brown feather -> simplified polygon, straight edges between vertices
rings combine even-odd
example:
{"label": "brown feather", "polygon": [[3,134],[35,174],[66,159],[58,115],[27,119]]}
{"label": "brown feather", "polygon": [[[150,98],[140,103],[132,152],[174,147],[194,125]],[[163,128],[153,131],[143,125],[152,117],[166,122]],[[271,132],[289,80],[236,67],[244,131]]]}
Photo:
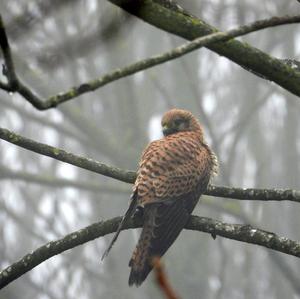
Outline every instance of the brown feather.
{"label": "brown feather", "polygon": [[[165,114],[162,120],[162,125],[170,128],[169,132],[174,132],[162,139],[150,143],[143,153],[135,185],[138,190],[138,204],[144,207],[144,224],[140,238],[129,264],[131,268],[131,272],[129,278],[129,285],[135,285],[139,286],[146,278],[152,268],[152,264],[151,259],[155,256],[161,256],[165,253],[175,240],[187,222],[200,196],[206,188],[210,178],[216,167],[216,162],[214,154],[204,142],[202,129],[199,123],[190,112],[182,110],[174,109]],[[176,127],[175,120],[182,120],[180,126],[180,131],[176,132]]]}
{"label": "brown feather", "polygon": [[198,201],[201,189],[197,192],[190,192],[190,193],[176,198],[166,199],[162,201],[150,203],[145,205],[144,214],[144,223],[142,232],[134,254],[129,264],[131,271],[129,278],[129,285],[134,285],[139,286],[146,278],[152,269],[152,259],[155,257],[162,257],[176,239],[188,221],[191,213]]}
{"label": "brown feather", "polygon": [[216,174],[217,166],[216,157],[204,140],[202,127],[195,117],[188,110],[172,109],[163,116],[162,121],[165,138],[150,143],[143,153],[139,166],[137,178],[134,187],[134,198],[104,256],[108,253],[123,226],[137,207],[144,208],[144,222],[142,232],[129,264],[131,268],[129,279],[129,285],[140,285],[146,278],[152,268],[152,258],[156,256],[161,257],[168,249],[176,239],[188,220],[200,196],[206,189],[212,175]]}
{"label": "brown feather", "polygon": [[137,191],[136,191],[132,194],[131,199],[131,201],[129,207],[126,212],[122,219],[114,236],[109,245],[102,256],[101,260],[102,260],[107,256],[113,245],[117,239],[121,231],[128,220],[129,220],[136,210],[137,204]]}

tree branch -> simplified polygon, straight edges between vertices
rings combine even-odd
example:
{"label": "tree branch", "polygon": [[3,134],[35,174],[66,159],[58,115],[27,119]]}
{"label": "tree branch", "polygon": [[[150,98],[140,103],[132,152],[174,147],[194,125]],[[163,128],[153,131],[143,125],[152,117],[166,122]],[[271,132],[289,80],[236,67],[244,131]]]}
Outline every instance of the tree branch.
{"label": "tree branch", "polygon": [[269,201],[282,201],[286,200],[300,203],[300,191],[291,189],[267,189],[245,188],[236,188],[216,186],[210,185],[208,189],[205,194],[218,197],[238,199],[241,200]]}
{"label": "tree branch", "polygon": [[0,138],[26,149],[55,159],[70,164],[77,166],[81,168],[89,170],[93,172],[97,173],[125,182],[130,183],[134,182],[136,176],[135,172],[131,171],[125,171],[116,167],[108,166],[103,163],[67,152],[62,149],[51,146],[41,143],[35,141],[28,138],[23,137],[13,132],[6,129],[0,128]]}
{"label": "tree branch", "polygon": [[[0,128],[0,138],[13,144],[29,150],[55,159],[96,173],[119,180],[120,181],[133,184],[136,178],[136,173],[133,171],[125,170],[115,167],[107,165],[103,163],[67,152],[62,149],[47,145],[22,136],[3,128]],[[288,189],[257,189],[251,188],[247,189],[216,186],[210,185],[205,194],[212,196],[244,200],[278,201],[284,201],[286,200],[296,202],[300,202],[300,191]]]}
{"label": "tree branch", "polygon": [[16,88],[18,80],[16,74],[14,65],[10,48],[9,44],[4,25],[1,15],[0,16],[0,45],[3,53],[5,64],[5,68],[3,69],[3,73],[4,73],[8,80],[8,84],[3,83],[1,82],[2,87],[6,86],[6,88],[12,89]]}
{"label": "tree branch", "polygon": [[[207,48],[222,56],[224,56],[251,72],[276,83],[287,90],[300,97],[300,71],[297,69],[293,69],[279,59],[277,59],[245,43],[235,40],[231,40],[227,42],[218,42],[207,44]],[[160,29],[171,33],[191,41],[192,40],[199,37],[218,32],[218,29],[206,23],[200,19],[186,14],[163,7],[158,1],[148,0],[107,0],[120,7],[126,11],[140,18],[146,22]]]}
{"label": "tree branch", "polygon": [[169,280],[163,265],[162,264],[161,260],[159,257],[155,257],[152,259],[153,269],[155,274],[156,282],[156,283],[158,287],[162,292],[165,295],[166,299],[180,299],[180,298],[176,293],[172,287]]}
{"label": "tree branch", "polygon": [[[36,108],[40,110],[44,110],[52,108],[88,92],[91,92],[107,84],[122,78],[174,59],[178,58],[204,46],[209,46],[218,42],[223,42],[238,36],[241,36],[259,30],[270,27],[286,24],[296,23],[300,22],[300,15],[295,16],[275,17],[268,19],[262,20],[224,32],[216,32],[212,31],[206,36],[197,38],[191,42],[188,42],[165,53],[148,58],[127,66],[121,69],[117,69],[98,78],[87,82],[72,88],[69,91],[52,96],[46,100],[42,100],[18,79],[16,75],[4,26],[1,20],[0,27],[0,45],[4,54],[7,71],[8,84],[1,83],[4,90],[12,92],[17,92],[20,94]],[[293,73],[295,69],[285,64],[285,72],[289,79],[293,78]],[[296,94],[300,96],[300,90],[299,86],[300,74],[298,74],[298,82]]]}
{"label": "tree branch", "polygon": [[[0,272],[0,289],[4,287],[16,279],[48,259],[65,251],[88,242],[102,236],[115,232],[117,229],[122,217],[116,217],[106,221],[101,221],[69,234],[62,238],[48,243],[40,247],[6,268]],[[300,243],[283,237],[278,236],[274,233],[261,230],[248,225],[230,224],[204,217],[191,216],[190,220],[185,227],[186,229],[208,233],[214,236],[220,236],[231,239],[258,245],[277,251],[298,257],[300,257]],[[125,225],[124,229],[137,228],[142,226],[142,219],[134,218]]]}
{"label": "tree branch", "polygon": [[[115,186],[110,184],[100,185],[99,182],[86,182],[54,177],[49,176],[37,175],[26,172],[14,171],[5,167],[0,165],[0,180],[5,179],[22,180],[31,183],[41,184],[50,187],[71,187],[87,191],[96,192],[103,192],[124,194],[128,192],[128,189]],[[242,200],[263,201],[282,201],[287,200],[289,201],[300,202],[300,191],[289,189],[266,189],[244,188],[234,188],[230,187],[209,185],[209,186],[205,194],[211,196]]]}

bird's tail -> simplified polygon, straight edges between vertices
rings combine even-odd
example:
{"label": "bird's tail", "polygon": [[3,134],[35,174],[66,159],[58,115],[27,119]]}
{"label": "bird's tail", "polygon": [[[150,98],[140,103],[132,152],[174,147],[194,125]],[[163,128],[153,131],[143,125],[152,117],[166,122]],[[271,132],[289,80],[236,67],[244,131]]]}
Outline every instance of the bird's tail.
{"label": "bird's tail", "polygon": [[107,256],[113,245],[117,239],[121,231],[126,223],[134,213],[136,209],[137,205],[137,193],[136,191],[132,194],[131,201],[129,207],[126,212],[122,219],[116,232],[112,240],[102,256],[101,260],[102,260]]}
{"label": "bird's tail", "polygon": [[134,284],[137,286],[141,285],[153,268],[153,257],[160,257],[165,253],[175,240],[187,222],[190,216],[190,214],[198,200],[195,199],[191,201],[190,198],[185,197],[171,200],[166,200],[156,203],[150,203],[145,205],[144,210],[144,223],[141,235],[138,243],[129,263],[131,270],[129,278],[129,284],[130,286]]}

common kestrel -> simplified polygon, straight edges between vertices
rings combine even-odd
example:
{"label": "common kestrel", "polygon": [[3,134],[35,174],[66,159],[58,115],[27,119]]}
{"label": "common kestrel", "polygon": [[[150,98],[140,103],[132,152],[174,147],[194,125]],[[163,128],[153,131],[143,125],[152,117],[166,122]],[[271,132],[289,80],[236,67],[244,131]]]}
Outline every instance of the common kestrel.
{"label": "common kestrel", "polygon": [[172,109],[164,114],[161,122],[164,138],[151,142],[143,152],[134,186],[130,205],[112,241],[103,256],[107,255],[127,220],[137,211],[142,211],[144,220],[140,237],[129,264],[131,268],[129,279],[129,285],[141,285],[151,270],[153,257],[161,257],[173,243],[187,222],[201,195],[206,189],[210,179],[217,171],[217,158],[204,140],[202,127],[195,117],[189,111],[178,109]]}

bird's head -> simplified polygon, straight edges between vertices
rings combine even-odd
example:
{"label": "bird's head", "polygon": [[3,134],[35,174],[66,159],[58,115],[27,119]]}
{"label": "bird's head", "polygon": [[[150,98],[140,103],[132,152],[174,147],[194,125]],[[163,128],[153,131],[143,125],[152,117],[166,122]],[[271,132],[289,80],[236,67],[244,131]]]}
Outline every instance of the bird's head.
{"label": "bird's head", "polygon": [[164,114],[161,123],[164,136],[168,136],[168,135],[180,132],[187,131],[191,131],[198,132],[201,139],[203,138],[203,134],[202,129],[200,124],[190,111],[180,109],[171,109]]}

